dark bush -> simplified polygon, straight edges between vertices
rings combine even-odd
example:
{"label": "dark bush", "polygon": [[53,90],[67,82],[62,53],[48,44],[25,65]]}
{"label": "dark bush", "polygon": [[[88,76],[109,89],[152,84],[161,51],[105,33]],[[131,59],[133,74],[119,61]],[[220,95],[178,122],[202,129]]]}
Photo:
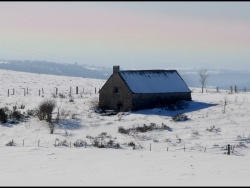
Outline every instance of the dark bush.
{"label": "dark bush", "polygon": [[4,145],[9,146],[16,146],[16,144],[13,139],[12,141],[10,141],[6,144]]}
{"label": "dark bush", "polygon": [[76,147],[83,147],[87,145],[86,141],[82,140],[77,140],[73,145]]}
{"label": "dark bush", "polygon": [[129,134],[129,128],[128,130],[123,127],[119,126],[121,127],[118,127],[118,132],[122,134]]}
{"label": "dark bush", "polygon": [[20,107],[22,109],[26,108],[24,107],[26,106],[22,104]]}
{"label": "dark bush", "polygon": [[189,119],[188,118],[187,115],[183,114],[179,114],[177,115],[173,117],[172,116],[173,121],[177,122],[181,121],[185,121]]}
{"label": "dark bush", "polygon": [[128,143],[128,146],[134,147],[135,145],[136,144],[132,141]]}
{"label": "dark bush", "polygon": [[10,114],[10,118],[14,119],[19,121],[19,120],[23,118],[23,116],[20,111],[14,111]]}
{"label": "dark bush", "polygon": [[162,123],[161,129],[165,130],[172,131],[172,128]]}
{"label": "dark bush", "polygon": [[49,100],[47,99],[45,100],[41,103],[40,104],[38,108],[38,112],[37,114],[40,120],[42,120],[46,119],[47,122],[51,122],[52,118],[52,113],[56,106],[56,101],[54,100]]}
{"label": "dark bush", "polygon": [[6,123],[7,121],[8,116],[7,115],[5,112],[5,111],[2,107],[0,110],[0,122],[2,123]]}
{"label": "dark bush", "polygon": [[33,110],[27,110],[27,112],[26,112],[28,116],[35,116],[36,112]]}

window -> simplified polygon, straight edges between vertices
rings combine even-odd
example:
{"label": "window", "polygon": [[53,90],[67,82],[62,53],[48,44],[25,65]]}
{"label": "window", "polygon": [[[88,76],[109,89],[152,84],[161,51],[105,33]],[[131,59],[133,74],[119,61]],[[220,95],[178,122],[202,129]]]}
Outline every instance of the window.
{"label": "window", "polygon": [[114,93],[117,94],[119,93],[119,88],[118,87],[114,87]]}

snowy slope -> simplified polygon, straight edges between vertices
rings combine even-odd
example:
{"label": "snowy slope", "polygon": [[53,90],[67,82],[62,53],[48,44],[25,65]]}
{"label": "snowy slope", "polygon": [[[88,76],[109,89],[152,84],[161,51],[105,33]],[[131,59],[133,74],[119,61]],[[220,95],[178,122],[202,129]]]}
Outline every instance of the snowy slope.
{"label": "snowy slope", "polygon": [[[50,186],[166,186],[246,186],[250,185],[250,168],[248,164],[250,159],[250,128],[249,124],[250,102],[250,93],[230,93],[226,91],[202,93],[200,88],[191,88],[193,101],[190,101],[188,109],[173,111],[162,109],[155,109],[143,110],[122,115],[120,120],[117,115],[111,116],[103,116],[93,111],[92,107],[98,100],[98,89],[103,86],[106,80],[36,74],[0,70],[0,108],[5,107],[12,109],[15,104],[18,108],[22,105],[26,106],[22,112],[36,108],[40,102],[47,98],[56,100],[57,106],[56,111],[64,112],[64,116],[55,130],[54,134],[49,134],[49,129],[46,121],[40,121],[36,116],[17,124],[10,124],[0,125],[0,186],[7,186]],[[89,145],[91,142],[88,136],[97,136],[105,132],[121,145],[121,149],[86,147],[75,148],[73,143],[80,139],[85,140]],[[159,125],[163,123],[172,128],[172,131],[166,130],[156,130],[144,133],[139,133],[132,136],[119,133],[118,126],[129,128],[146,125],[151,123]],[[173,116],[180,113],[185,113],[190,120],[182,122],[171,121]],[[65,140],[70,143],[72,147],[55,147],[54,143]],[[234,152],[227,156],[224,147],[228,144],[235,145]],[[134,150],[126,144],[132,141],[143,148]],[[66,96],[65,98],[53,97],[56,87],[58,92]],[[13,139],[17,145],[12,147],[4,145]],[[72,114],[77,114],[78,119],[72,119]],[[43,87],[44,93],[39,96],[39,92]],[[28,86],[28,94],[23,95]],[[76,95],[76,87],[80,89]],[[71,86],[71,98],[69,95]],[[68,101],[73,98],[73,102]],[[224,106],[226,100],[225,113]],[[13,96],[13,87],[15,91]]]}

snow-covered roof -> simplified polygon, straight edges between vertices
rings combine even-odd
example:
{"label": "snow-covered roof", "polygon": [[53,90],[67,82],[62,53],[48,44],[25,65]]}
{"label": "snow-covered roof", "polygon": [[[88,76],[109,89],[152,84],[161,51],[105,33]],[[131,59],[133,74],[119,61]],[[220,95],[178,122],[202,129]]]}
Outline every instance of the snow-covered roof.
{"label": "snow-covered roof", "polygon": [[191,92],[191,91],[176,70],[132,70],[128,71],[120,71],[119,73],[121,77],[133,93],[153,93],[184,92]]}

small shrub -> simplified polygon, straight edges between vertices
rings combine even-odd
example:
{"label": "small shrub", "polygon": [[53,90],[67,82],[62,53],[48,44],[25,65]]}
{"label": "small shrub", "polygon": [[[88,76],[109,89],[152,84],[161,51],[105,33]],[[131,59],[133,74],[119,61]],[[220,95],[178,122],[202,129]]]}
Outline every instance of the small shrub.
{"label": "small shrub", "polygon": [[162,124],[161,129],[164,130],[172,131],[172,128],[168,126],[163,123]]}
{"label": "small shrub", "polygon": [[177,122],[184,121],[188,120],[188,119],[187,115],[183,114],[179,114],[173,117],[172,118],[173,121]]}
{"label": "small shrub", "polygon": [[87,141],[82,140],[78,140],[72,144],[76,147],[83,147],[87,145],[86,142]]}
{"label": "small shrub", "polygon": [[37,114],[40,120],[42,120],[46,119],[48,121],[46,122],[51,122],[52,118],[52,113],[56,106],[56,102],[55,100],[51,100],[47,99],[40,103],[39,108],[38,106]]}
{"label": "small shrub", "polygon": [[20,109],[24,109],[25,107],[26,106],[22,104],[20,107]]}
{"label": "small shrub", "polygon": [[118,132],[122,134],[129,134],[129,130],[125,129],[125,128],[120,126],[119,128],[118,126]]}
{"label": "small shrub", "polygon": [[92,143],[93,146],[95,147],[99,147],[100,146],[100,142],[96,139],[94,139]]}
{"label": "small shrub", "polygon": [[192,130],[192,133],[190,134],[198,136],[199,134],[198,130]]}
{"label": "small shrub", "polygon": [[66,98],[66,96],[64,94],[60,93],[59,94],[59,98]]}
{"label": "small shrub", "polygon": [[10,114],[10,118],[14,119],[18,121],[21,119],[22,119],[23,116],[20,111],[14,111]]}
{"label": "small shrub", "polygon": [[246,144],[242,142],[238,142],[240,143],[235,146],[237,148],[248,148]]}
{"label": "small shrub", "polygon": [[102,139],[100,140],[104,140],[106,138],[111,138],[111,136],[106,133],[108,132],[102,132],[104,133],[99,134],[97,138]]}
{"label": "small shrub", "polygon": [[29,110],[29,108],[26,112],[28,116],[35,116],[36,114],[35,110]]}
{"label": "small shrub", "polygon": [[16,144],[13,139],[12,141],[10,141],[6,144],[4,145],[9,146],[16,146]]}
{"label": "small shrub", "polygon": [[219,132],[221,132],[221,129],[219,128],[214,127],[216,126],[211,126],[211,127],[206,129],[206,131],[218,133]]}
{"label": "small shrub", "polygon": [[114,140],[110,139],[107,143],[108,146],[112,147],[114,144]]}
{"label": "small shrub", "polygon": [[13,106],[13,111],[16,111],[17,107],[18,106]]}
{"label": "small shrub", "polygon": [[135,145],[136,144],[132,141],[131,140],[128,144],[128,146],[134,147]]}
{"label": "small shrub", "polygon": [[57,144],[57,146],[62,146],[69,147],[69,142],[68,144],[67,140],[62,140],[64,141],[59,141]]}
{"label": "small shrub", "polygon": [[158,143],[159,141],[160,140],[154,139],[153,138],[153,142]]}

